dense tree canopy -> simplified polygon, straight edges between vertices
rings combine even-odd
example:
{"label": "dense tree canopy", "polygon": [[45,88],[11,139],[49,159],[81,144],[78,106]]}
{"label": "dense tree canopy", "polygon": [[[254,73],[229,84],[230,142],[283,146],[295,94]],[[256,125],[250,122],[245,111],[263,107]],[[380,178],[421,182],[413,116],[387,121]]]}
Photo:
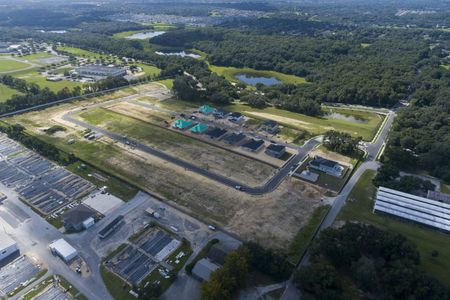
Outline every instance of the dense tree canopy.
{"label": "dense tree canopy", "polygon": [[311,265],[305,268],[301,268],[295,278],[298,285],[303,290],[313,294],[319,299],[342,299],[342,287],[341,274],[346,274],[358,288],[374,299],[446,299],[450,297],[449,290],[437,281],[427,276],[419,269],[420,257],[416,247],[402,236],[384,231],[370,225],[348,223],[339,229],[328,229],[322,232],[314,247],[311,257]]}

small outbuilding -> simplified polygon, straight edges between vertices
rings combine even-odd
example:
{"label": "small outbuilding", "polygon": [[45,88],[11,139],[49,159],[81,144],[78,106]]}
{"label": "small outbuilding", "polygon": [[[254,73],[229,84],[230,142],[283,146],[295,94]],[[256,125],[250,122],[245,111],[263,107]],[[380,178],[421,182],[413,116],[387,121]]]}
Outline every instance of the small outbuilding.
{"label": "small outbuilding", "polygon": [[265,153],[268,155],[273,157],[278,158],[282,157],[284,155],[286,151],[286,147],[282,145],[272,144],[271,144],[266,148]]}
{"label": "small outbuilding", "polygon": [[91,223],[95,222],[94,216],[97,215],[95,211],[87,206],[81,204],[71,209],[62,215],[62,222],[67,231],[80,231],[88,228],[94,224]]}
{"label": "small outbuilding", "polygon": [[59,256],[67,263],[71,261],[75,258],[76,258],[78,254],[75,248],[72,247],[68,242],[63,239],[59,239],[50,244],[49,246],[53,254]]}

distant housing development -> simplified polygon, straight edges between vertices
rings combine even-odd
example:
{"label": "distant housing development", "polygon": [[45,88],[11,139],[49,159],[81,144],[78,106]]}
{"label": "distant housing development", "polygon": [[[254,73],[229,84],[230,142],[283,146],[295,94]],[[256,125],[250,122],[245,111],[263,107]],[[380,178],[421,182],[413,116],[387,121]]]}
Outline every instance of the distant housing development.
{"label": "distant housing development", "polygon": [[375,204],[373,211],[377,213],[384,213],[405,219],[447,232],[450,232],[450,204],[444,203],[426,198],[413,195],[383,187],[379,187],[377,192]]}

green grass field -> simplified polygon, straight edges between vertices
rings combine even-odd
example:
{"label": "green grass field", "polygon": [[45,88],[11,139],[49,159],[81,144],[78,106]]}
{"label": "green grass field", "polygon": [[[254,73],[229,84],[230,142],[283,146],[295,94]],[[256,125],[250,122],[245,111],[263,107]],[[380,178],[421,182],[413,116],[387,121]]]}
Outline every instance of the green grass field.
{"label": "green grass field", "polygon": [[[373,138],[382,122],[383,117],[373,112],[365,111],[360,111],[341,108],[332,108],[333,112],[348,116],[352,116],[357,119],[366,119],[367,123],[359,123],[346,120],[323,117],[316,117],[308,116],[297,113],[271,107],[260,109],[254,108],[241,103],[225,106],[227,110],[240,112],[253,118],[262,119],[272,119],[285,126],[296,129],[302,129],[307,131],[314,135],[321,134],[329,130],[335,130],[348,133],[355,137],[361,136],[364,140],[369,141]],[[323,107],[325,113],[330,112],[330,108]]]}
{"label": "green grass field", "polygon": [[450,69],[450,65],[440,65],[447,70],[449,70]]}
{"label": "green grass field", "polygon": [[102,108],[97,108],[82,112],[79,116],[87,122],[93,125],[100,126],[118,134],[125,135],[145,143],[159,150],[179,158],[193,163],[200,167],[222,175],[240,180],[245,180],[246,184],[257,185],[268,178],[273,171],[273,167],[241,155],[230,152],[221,148],[204,142],[198,139],[164,128],[154,125],[162,123],[155,118],[154,124],[140,120]]}
{"label": "green grass field", "polygon": [[37,52],[37,53],[26,55],[19,58],[22,59],[27,60],[40,65],[46,65],[38,60],[40,59],[54,57],[55,55],[44,52]]}
{"label": "green grass field", "polygon": [[15,95],[19,95],[22,94],[22,93],[5,85],[0,83],[0,103],[5,101],[11,98],[11,96]]}
{"label": "green grass field", "polygon": [[273,71],[261,71],[249,68],[243,68],[225,67],[210,65],[209,68],[214,72],[225,77],[228,81],[237,83],[241,81],[234,77],[239,74],[245,74],[253,76],[268,77],[273,77],[286,84],[302,84],[307,83],[305,78],[293,75],[289,75]]}
{"label": "green grass field", "polygon": [[158,68],[154,66],[150,66],[145,64],[139,63],[136,64],[136,65],[142,68],[146,75],[156,76],[160,74],[161,70]]}
{"label": "green grass field", "polygon": [[47,81],[45,76],[40,75],[38,72],[31,70],[29,72],[22,74],[19,77],[16,73],[15,76],[16,77],[26,80],[26,81],[31,83],[35,83],[40,87],[42,88],[47,87],[51,90],[55,92],[59,91],[65,87],[67,87],[71,89],[77,86],[82,86],[82,84],[83,83],[64,80],[56,82]]}
{"label": "green grass field", "polygon": [[26,68],[30,66],[28,63],[9,59],[6,57],[0,57],[0,72],[9,72],[19,70]]}
{"label": "green grass field", "polygon": [[[450,238],[448,235],[411,223],[406,222],[386,216],[372,213],[376,188],[372,183],[372,179],[375,175],[375,171],[367,170],[361,177],[357,184],[353,189],[345,206],[338,216],[337,221],[354,221],[368,223],[374,225],[383,229],[404,235],[417,246],[421,256],[421,268],[429,274],[439,280],[446,285],[450,287],[450,252],[447,250],[450,249]],[[431,252],[436,249],[440,254],[436,257],[432,257]]]}

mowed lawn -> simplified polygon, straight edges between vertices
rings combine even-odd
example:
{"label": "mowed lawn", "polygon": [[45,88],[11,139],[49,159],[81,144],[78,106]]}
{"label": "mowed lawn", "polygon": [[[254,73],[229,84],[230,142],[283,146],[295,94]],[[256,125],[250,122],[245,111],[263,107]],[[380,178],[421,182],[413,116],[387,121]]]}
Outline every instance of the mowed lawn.
{"label": "mowed lawn", "polygon": [[71,89],[77,86],[82,86],[82,84],[83,83],[64,80],[55,82],[49,81],[47,81],[45,76],[40,75],[37,71],[31,71],[31,69],[29,73],[22,74],[19,76],[14,76],[25,80],[31,83],[35,83],[41,88],[43,88],[48,87],[51,91],[56,92],[57,92],[66,87],[70,88]]}
{"label": "mowed lawn", "polygon": [[11,98],[11,96],[15,95],[19,95],[22,94],[22,93],[5,85],[0,83],[0,103],[5,101]]}
{"label": "mowed lawn", "polygon": [[[354,221],[368,223],[389,231],[401,234],[403,235],[416,245],[421,257],[421,268],[429,274],[439,280],[446,285],[450,287],[450,236],[443,233],[414,224],[406,222],[386,216],[372,213],[376,191],[376,187],[372,183],[372,179],[375,175],[375,171],[367,170],[361,177],[357,184],[352,191],[346,204],[338,216],[337,221]],[[439,254],[437,257],[432,257],[431,252],[436,249]]]}
{"label": "mowed lawn", "polygon": [[305,78],[292,75],[285,74],[273,71],[262,71],[249,68],[222,67],[220,66],[209,65],[210,70],[220,75],[225,77],[228,81],[236,83],[240,82],[235,76],[240,74],[244,74],[257,77],[273,77],[286,84],[302,84],[307,83]]}
{"label": "mowed lawn", "polygon": [[[325,117],[314,117],[271,107],[260,109],[254,108],[245,104],[236,103],[225,107],[228,110],[240,112],[250,117],[264,120],[271,119],[287,127],[306,130],[314,135],[322,134],[330,130],[334,130],[348,133],[355,137],[361,136],[363,140],[368,141],[372,140],[383,120],[383,117],[376,113],[368,111],[344,109],[345,108],[333,108],[332,111],[346,116],[352,116],[356,119],[364,119],[365,123]],[[330,108],[323,108],[326,113],[330,112]]]}
{"label": "mowed lawn", "polygon": [[78,114],[82,119],[91,124],[105,128],[113,132],[138,140],[159,150],[194,164],[202,168],[227,177],[242,181],[250,185],[260,185],[268,179],[274,171],[273,167],[269,165],[201,141],[195,138],[136,119],[126,115],[120,114],[104,108],[96,108]]}
{"label": "mowed lawn", "polygon": [[28,63],[14,60],[6,57],[0,57],[0,72],[9,72],[19,70],[26,68],[30,66]]}

